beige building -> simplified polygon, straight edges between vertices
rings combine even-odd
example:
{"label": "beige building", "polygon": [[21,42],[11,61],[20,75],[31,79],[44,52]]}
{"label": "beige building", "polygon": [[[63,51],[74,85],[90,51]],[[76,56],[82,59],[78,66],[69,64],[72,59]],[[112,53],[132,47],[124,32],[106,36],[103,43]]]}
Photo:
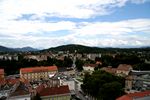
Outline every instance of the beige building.
{"label": "beige building", "polygon": [[130,65],[124,64],[120,64],[117,69],[116,74],[119,76],[126,76],[130,74],[128,73],[132,70],[132,66]]}
{"label": "beige building", "polygon": [[84,64],[83,69],[84,71],[93,72],[95,67],[99,67],[98,66],[97,64]]}
{"label": "beige building", "polygon": [[20,71],[20,77],[23,78],[24,78],[31,81],[33,80],[48,79],[55,75],[58,71],[57,66],[44,66],[40,67],[36,67],[26,68],[21,68]]}

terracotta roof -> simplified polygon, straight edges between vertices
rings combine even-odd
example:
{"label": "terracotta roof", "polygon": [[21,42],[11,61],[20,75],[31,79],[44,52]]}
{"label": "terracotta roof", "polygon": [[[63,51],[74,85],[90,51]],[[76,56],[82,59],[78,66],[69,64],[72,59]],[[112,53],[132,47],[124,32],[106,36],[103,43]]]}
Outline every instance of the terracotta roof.
{"label": "terracotta roof", "polygon": [[6,82],[4,79],[0,79],[0,85],[4,85]]}
{"label": "terracotta roof", "polygon": [[65,94],[70,93],[70,91],[68,85],[64,85],[66,86],[54,87],[48,87],[43,89],[39,94],[41,96],[47,96],[54,95]]}
{"label": "terracotta roof", "polygon": [[109,73],[115,74],[117,69],[116,68],[104,67],[100,69],[103,70]]}
{"label": "terracotta roof", "polygon": [[95,64],[84,64],[84,67],[97,67],[99,65]]}
{"label": "terracotta roof", "polygon": [[122,96],[116,99],[117,100],[133,100],[135,98],[141,98],[146,96],[150,96],[150,90],[148,90],[146,91],[140,92],[132,93],[125,95]]}
{"label": "terracotta roof", "polygon": [[128,71],[133,68],[132,67],[131,65],[124,64],[120,64],[117,69],[118,70],[123,70]]}
{"label": "terracotta roof", "polygon": [[0,75],[4,75],[4,69],[0,69]]}
{"label": "terracotta roof", "polygon": [[0,81],[0,85],[3,85],[7,83],[8,84],[15,84],[20,81],[18,80],[20,79],[1,79]]}
{"label": "terracotta roof", "polygon": [[20,69],[21,73],[25,73],[38,72],[43,72],[50,71],[54,71],[58,70],[57,67],[58,66],[48,66],[46,67],[42,66],[40,67],[36,67],[26,68],[22,68]]}
{"label": "terracotta roof", "polygon": [[36,89],[37,93],[39,93],[45,88],[43,84],[39,85]]}
{"label": "terracotta roof", "polygon": [[21,80],[19,79],[7,79],[6,81],[10,84],[15,84]]}

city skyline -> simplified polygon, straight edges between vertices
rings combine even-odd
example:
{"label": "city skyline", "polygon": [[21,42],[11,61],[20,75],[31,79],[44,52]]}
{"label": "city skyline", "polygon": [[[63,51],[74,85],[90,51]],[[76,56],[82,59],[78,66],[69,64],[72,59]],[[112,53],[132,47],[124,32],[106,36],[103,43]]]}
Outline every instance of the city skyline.
{"label": "city skyline", "polygon": [[55,47],[60,45],[73,44],[79,44],[88,46],[107,47],[135,47],[150,46],[150,0],[104,0],[106,1],[98,0],[91,0],[87,1],[83,0],[54,0],[56,1],[50,0],[24,0],[20,1],[16,0],[0,0],[0,17],[1,15],[0,23],[1,21],[0,28],[0,45],[11,47],[21,47],[30,46],[36,48],[43,48]]}

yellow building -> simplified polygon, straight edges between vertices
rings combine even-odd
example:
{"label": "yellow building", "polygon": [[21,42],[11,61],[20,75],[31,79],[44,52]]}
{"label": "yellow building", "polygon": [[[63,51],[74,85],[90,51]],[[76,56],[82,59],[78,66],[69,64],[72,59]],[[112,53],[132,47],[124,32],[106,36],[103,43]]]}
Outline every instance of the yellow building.
{"label": "yellow building", "polygon": [[31,81],[33,80],[48,79],[53,76],[58,72],[57,66],[44,66],[46,67],[42,66],[41,67],[37,67],[25,68],[21,68],[20,71],[20,77],[23,78],[24,78]]}

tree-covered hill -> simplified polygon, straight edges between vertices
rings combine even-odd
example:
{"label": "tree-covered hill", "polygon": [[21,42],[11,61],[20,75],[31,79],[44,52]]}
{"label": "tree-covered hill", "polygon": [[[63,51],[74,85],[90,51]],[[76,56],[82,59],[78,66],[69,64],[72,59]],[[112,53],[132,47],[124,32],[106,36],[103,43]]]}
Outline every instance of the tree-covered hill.
{"label": "tree-covered hill", "polygon": [[47,49],[41,51],[41,52],[44,51],[50,51],[54,52],[63,51],[69,51],[69,53],[72,53],[76,51],[79,53],[101,53],[105,52],[103,53],[109,52],[109,53],[124,52],[131,52],[132,51],[137,52],[150,51],[150,48],[148,47],[141,48],[143,47],[139,48],[119,48],[105,47],[102,48],[98,47],[94,47],[86,46],[75,44],[70,44],[68,45],[64,45],[56,47],[54,47]]}

